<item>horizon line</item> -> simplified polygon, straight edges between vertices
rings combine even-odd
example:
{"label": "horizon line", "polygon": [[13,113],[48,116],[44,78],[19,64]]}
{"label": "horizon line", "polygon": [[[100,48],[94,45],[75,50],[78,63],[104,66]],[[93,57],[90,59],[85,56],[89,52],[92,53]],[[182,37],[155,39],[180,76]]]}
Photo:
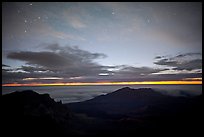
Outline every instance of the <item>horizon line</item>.
{"label": "horizon line", "polygon": [[83,86],[106,85],[202,85],[202,81],[185,81],[179,80],[181,81],[145,81],[137,82],[139,81],[127,82],[128,81],[122,82],[79,82],[63,83],[25,83],[27,84],[16,83],[2,84],[2,87],[6,87],[23,86]]}

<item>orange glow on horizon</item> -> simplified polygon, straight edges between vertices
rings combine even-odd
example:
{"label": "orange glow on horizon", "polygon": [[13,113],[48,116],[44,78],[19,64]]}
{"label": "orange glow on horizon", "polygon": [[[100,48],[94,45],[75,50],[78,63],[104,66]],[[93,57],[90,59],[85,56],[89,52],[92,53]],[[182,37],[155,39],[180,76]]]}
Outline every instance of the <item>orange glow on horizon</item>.
{"label": "orange glow on horizon", "polygon": [[84,82],[68,83],[35,83],[23,84],[17,83],[3,84],[2,86],[6,87],[7,86],[83,86],[100,85],[177,85],[181,84],[186,85],[190,84],[194,85],[198,85],[202,84],[202,81],[144,81],[140,82]]}

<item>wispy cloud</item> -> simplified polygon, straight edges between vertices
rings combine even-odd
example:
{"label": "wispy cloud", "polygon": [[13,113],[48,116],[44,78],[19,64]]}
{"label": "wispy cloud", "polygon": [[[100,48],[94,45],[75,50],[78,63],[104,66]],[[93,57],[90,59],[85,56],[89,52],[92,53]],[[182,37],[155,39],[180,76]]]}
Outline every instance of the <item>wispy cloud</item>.
{"label": "wispy cloud", "polygon": [[61,19],[68,23],[69,25],[75,29],[79,29],[86,28],[87,26],[87,25],[84,21],[82,17],[84,16],[83,10],[85,13],[84,9],[79,10],[77,6],[76,8],[74,5],[74,7],[66,9],[62,14]]}
{"label": "wispy cloud", "polygon": [[73,40],[85,41],[86,39],[80,36],[74,35],[75,34],[70,34],[66,33],[53,30],[47,33],[46,31],[46,34],[56,38],[62,39]]}
{"label": "wispy cloud", "polygon": [[77,29],[86,28],[87,27],[85,23],[83,23],[79,17],[68,17],[68,19],[67,19],[69,23],[73,28]]}

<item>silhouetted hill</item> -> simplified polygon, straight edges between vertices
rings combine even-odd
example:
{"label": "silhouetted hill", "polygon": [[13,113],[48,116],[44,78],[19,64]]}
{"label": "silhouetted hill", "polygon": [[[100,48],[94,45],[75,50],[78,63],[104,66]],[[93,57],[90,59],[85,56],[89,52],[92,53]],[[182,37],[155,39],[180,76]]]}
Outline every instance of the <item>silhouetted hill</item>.
{"label": "silhouetted hill", "polygon": [[2,119],[1,123],[2,127],[2,134],[8,136],[31,136],[29,135],[36,136],[77,136],[92,135],[96,135],[101,132],[101,129],[97,126],[103,124],[103,125],[107,123],[102,120],[88,117],[86,115],[74,113],[64,105],[60,102],[56,102],[47,94],[39,94],[31,90],[25,90],[27,91],[15,92],[1,96],[2,104]]}
{"label": "silhouetted hill", "polygon": [[170,102],[173,103],[173,102],[178,103],[178,101],[185,100],[184,98],[180,98],[167,95],[164,95],[159,92],[154,91],[153,89],[149,88],[132,89],[128,87],[125,87],[114,92],[104,95],[99,96],[87,101],[76,103],[70,103],[68,106],[72,109],[77,112],[86,112],[88,115],[93,116],[98,116],[100,115],[102,117],[113,116],[113,117],[126,115],[132,113],[138,113],[143,112],[147,109],[154,106],[159,105],[166,104]]}
{"label": "silhouetted hill", "polygon": [[68,107],[77,113],[83,113],[89,116],[100,118],[113,121],[111,126],[115,128],[112,133],[115,133],[115,131],[118,131],[120,135],[124,134],[125,135],[127,131],[134,133],[139,130],[145,130],[160,129],[165,130],[169,129],[173,130],[192,129],[200,129],[199,124],[201,124],[201,113],[202,115],[201,106],[201,101],[202,95],[195,97],[177,97],[173,96],[165,95],[150,88],[133,89],[126,87],[113,92],[106,95],[102,95],[90,100],[82,102],[76,103],[72,103],[68,104]]}
{"label": "silhouetted hill", "polygon": [[68,125],[69,119],[71,115],[68,109],[63,105],[59,101],[58,103],[51,99],[48,94],[39,94],[35,92],[30,90],[26,90],[26,91],[19,92],[15,92],[10,94],[4,95],[1,97],[2,101],[2,115],[3,121],[2,126],[4,127],[4,131],[6,134],[15,133],[19,135],[25,135],[28,133],[34,135],[63,135],[64,133],[63,128]]}

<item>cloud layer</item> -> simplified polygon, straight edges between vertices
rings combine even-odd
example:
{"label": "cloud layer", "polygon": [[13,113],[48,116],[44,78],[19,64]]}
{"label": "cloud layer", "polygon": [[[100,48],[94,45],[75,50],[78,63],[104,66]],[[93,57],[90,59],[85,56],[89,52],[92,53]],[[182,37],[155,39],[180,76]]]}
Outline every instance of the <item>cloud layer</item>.
{"label": "cloud layer", "polygon": [[8,53],[7,58],[11,59],[25,62],[25,64],[18,68],[12,68],[8,65],[2,64],[3,83],[11,83],[15,82],[20,83],[27,83],[32,82],[43,83],[66,82],[86,82],[109,81],[141,81],[164,80],[181,80],[187,78],[194,78],[201,77],[202,73],[202,62],[201,53],[190,53],[180,54],[176,56],[171,57],[165,56],[156,56],[154,64],[155,64],[159,67],[139,67],[127,65],[105,66],[100,64],[95,61],[98,59],[102,59],[108,57],[102,53],[92,53],[88,51],[80,49],[76,46],[61,46],[56,43],[53,44],[48,44],[45,46],[44,51],[36,52],[32,51],[28,51],[12,52]]}

